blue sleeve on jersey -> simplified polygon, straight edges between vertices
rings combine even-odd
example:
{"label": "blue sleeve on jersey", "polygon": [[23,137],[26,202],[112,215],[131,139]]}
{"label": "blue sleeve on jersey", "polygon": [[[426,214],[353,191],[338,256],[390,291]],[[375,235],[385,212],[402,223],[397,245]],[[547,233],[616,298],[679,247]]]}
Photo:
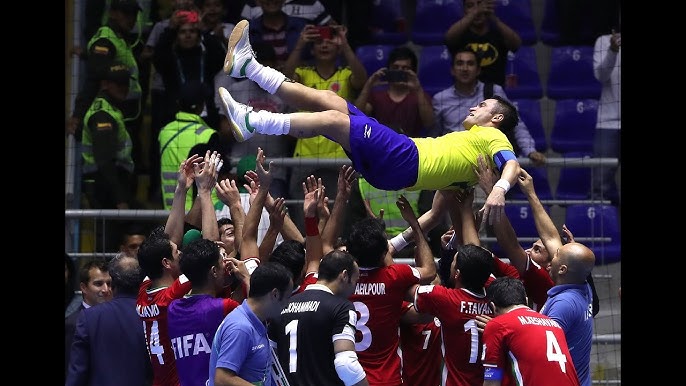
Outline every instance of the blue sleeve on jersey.
{"label": "blue sleeve on jersey", "polygon": [[502,172],[502,169],[507,161],[512,160],[517,160],[517,158],[514,152],[507,150],[504,150],[497,152],[493,157],[494,162],[496,165],[499,171]]}
{"label": "blue sleeve on jersey", "polygon": [[484,380],[502,380],[503,372],[503,370],[499,368],[495,367],[493,367],[485,366],[484,375]]}

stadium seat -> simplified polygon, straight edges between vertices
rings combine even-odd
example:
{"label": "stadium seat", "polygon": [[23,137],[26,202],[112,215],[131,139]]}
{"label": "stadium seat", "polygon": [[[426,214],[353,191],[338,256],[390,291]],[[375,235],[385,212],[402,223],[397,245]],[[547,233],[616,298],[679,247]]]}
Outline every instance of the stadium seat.
{"label": "stadium seat", "polygon": [[532,15],[531,0],[497,0],[495,7],[495,13],[504,23],[517,32],[522,40],[523,45],[528,46],[536,44],[538,39]]}
{"label": "stadium seat", "polygon": [[[529,166],[524,169],[532,176],[535,190],[539,199],[544,200],[552,200],[553,196],[548,177],[548,170],[546,166],[540,167]],[[524,200],[528,199],[520,189],[518,184],[513,184],[506,195],[506,198],[512,200]]]}
{"label": "stadium seat", "polygon": [[381,44],[401,45],[408,41],[409,35],[406,29],[406,20],[403,14],[401,0],[374,0],[372,3],[372,16],[370,26],[372,43]]}
{"label": "stadium seat", "polygon": [[[566,14],[565,17],[572,18],[566,23],[574,26],[574,35],[566,38],[574,41],[563,41],[560,29],[564,22],[558,18],[559,13],[556,4],[558,0],[544,0],[544,7],[540,33],[540,40],[545,44],[551,46],[558,46],[570,44],[584,44],[578,42],[591,42],[595,39],[592,26],[592,18],[589,14],[591,10],[582,7],[584,5],[579,5],[580,8],[571,14]],[[562,10],[562,12],[566,12],[570,10]],[[574,5],[570,1],[569,5]]]}
{"label": "stadium seat", "polygon": [[601,83],[595,78],[593,70],[593,46],[559,46],[551,49],[550,68],[547,85],[547,97],[555,100],[573,98],[588,98],[599,99],[601,90]]}
{"label": "stadium seat", "polygon": [[432,96],[436,93],[449,87],[455,82],[450,72],[452,61],[447,47],[443,45],[437,45],[435,46],[424,46],[421,51],[418,61],[418,68],[417,75],[424,90]]}
{"label": "stadium seat", "polygon": [[[579,204],[566,206],[565,224],[572,233],[576,241],[580,242],[593,250],[596,260],[596,265],[603,265],[618,262],[621,258],[621,245],[619,216],[617,207],[610,205],[596,205]],[[600,241],[582,240],[589,237],[608,237],[612,240],[608,242]]]}
{"label": "stadium seat", "polygon": [[555,110],[554,121],[550,137],[550,147],[554,152],[563,153],[575,152],[592,153],[593,147],[593,142],[597,117],[598,101],[594,99],[565,99],[556,101],[555,106]]}
{"label": "stadium seat", "polygon": [[540,152],[545,152],[548,148],[546,136],[541,116],[541,112],[540,99],[512,99],[511,101],[517,108],[521,119],[527,127],[536,144],[536,149]]}
{"label": "stadium seat", "polygon": [[540,75],[538,70],[535,47],[530,46],[522,46],[514,53],[508,51],[508,60],[506,70],[507,76],[514,75],[516,78],[516,84],[512,85],[507,82],[504,89],[509,99],[530,98],[539,98],[543,97],[543,92]]}
{"label": "stadium seat", "polygon": [[422,45],[437,45],[444,44],[444,35],[451,25],[459,20],[463,14],[463,0],[417,0],[413,31],[412,30],[411,39],[415,44]]}
{"label": "stadium seat", "polygon": [[[539,235],[535,226],[535,222],[533,216],[530,205],[526,204],[514,204],[506,203],[505,208],[505,212],[509,221],[513,228],[518,238],[538,238]],[[505,254],[500,246],[496,241],[489,246],[491,246],[490,250],[497,256],[501,258],[510,257]],[[531,247],[532,241],[520,241],[520,245],[525,249]],[[544,209],[549,213],[549,206],[544,205]]]}
{"label": "stadium seat", "polygon": [[370,76],[380,68],[387,66],[388,55],[395,46],[393,45],[361,45],[355,50],[356,55],[367,71],[368,76]]}
{"label": "stadium seat", "polygon": [[[555,198],[559,200],[584,200],[589,199],[591,188],[591,169],[588,167],[561,167],[559,177],[558,183],[555,194]],[[561,155],[565,158],[577,158],[590,157],[590,153],[573,152]]]}

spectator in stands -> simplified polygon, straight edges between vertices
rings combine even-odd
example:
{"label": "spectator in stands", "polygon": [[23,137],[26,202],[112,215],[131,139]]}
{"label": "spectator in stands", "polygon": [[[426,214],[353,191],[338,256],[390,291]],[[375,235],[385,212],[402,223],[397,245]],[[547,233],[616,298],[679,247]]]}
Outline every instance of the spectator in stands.
{"label": "spectator in stands", "polygon": [[[253,160],[258,148],[269,149],[270,157],[288,157],[292,156],[295,139],[287,136],[278,137],[256,134],[251,141],[243,142],[236,142],[231,132],[229,120],[221,108],[221,99],[215,91],[215,105],[219,112],[219,124],[218,128],[222,141],[228,142],[230,146],[230,158],[237,159],[248,157]],[[215,77],[214,90],[224,86],[236,100],[252,107],[254,111],[265,110],[276,113],[287,113],[293,110],[276,95],[270,94],[254,83],[244,78],[233,78],[220,71]],[[283,167],[273,171],[273,179],[270,189],[271,197],[291,198],[288,193],[289,185],[289,168]],[[273,68],[277,65],[276,56],[273,46],[265,42],[252,45],[256,58],[262,63]],[[240,172],[234,166],[230,170],[240,179],[245,171]],[[243,188],[242,183],[238,183],[239,189]],[[229,164],[225,165],[229,171]],[[218,213],[218,218],[223,217]]]}
{"label": "spectator in stands", "polygon": [[[454,131],[461,131],[465,129],[461,124],[465,116],[469,114],[469,109],[480,101],[498,95],[507,100],[507,95],[500,85],[489,82],[483,82],[479,80],[479,75],[482,71],[477,55],[471,48],[460,48],[453,53],[453,58],[450,72],[454,79],[454,85],[434,95],[433,100],[433,112],[436,118],[434,136],[439,136]],[[518,155],[527,157],[537,166],[542,166],[546,161],[545,155],[535,149],[535,141],[530,134],[525,123],[520,119],[514,129],[514,135],[508,137]]]}
{"label": "spectator in stands", "polygon": [[96,385],[105,386],[141,386],[150,385],[152,381],[152,372],[147,351],[151,346],[146,346],[144,331],[135,304],[137,292],[143,276],[137,259],[120,255],[111,260],[107,269],[112,278],[113,299],[97,306],[86,309],[79,315],[70,356],[69,368],[65,385],[70,386]]}
{"label": "spectator in stands", "polygon": [[176,102],[180,94],[181,86],[187,82],[198,81],[206,86],[209,91],[205,97],[204,109],[200,115],[212,127],[218,127],[218,111],[213,103],[214,95],[214,77],[221,68],[223,61],[224,50],[217,36],[208,34],[201,35],[199,14],[194,11],[176,11],[170,20],[169,26],[165,29],[155,47],[153,61],[156,70],[161,74],[165,90],[167,110],[163,122],[168,122],[172,120],[177,107]]}
{"label": "spectator in stands", "polygon": [[[593,65],[595,77],[602,83],[601,95],[598,106],[598,113],[593,148],[593,158],[620,158],[621,131],[621,32],[613,30],[611,34],[602,35],[597,38],[594,46]],[[593,169],[592,198],[610,199],[614,206],[619,204],[619,191],[615,179],[618,168],[617,166],[602,166]]]}
{"label": "spectator in stands", "polygon": [[593,299],[592,290],[586,279],[591,273],[595,263],[595,256],[592,250],[582,244],[575,242],[568,243],[563,245],[561,238],[554,224],[535,193],[531,176],[523,168],[519,174],[518,184],[527,197],[536,223],[536,227],[543,243],[548,251],[555,251],[551,260],[550,275],[555,285],[548,292],[548,298],[541,309],[541,313],[548,316],[559,324],[564,331],[576,371],[579,378],[579,384],[583,386],[591,386],[591,375],[590,366],[594,323],[593,318]]}
{"label": "spectator in stands", "polygon": [[[565,335],[561,327],[550,318],[528,308],[526,295],[523,284],[518,279],[505,276],[497,278],[487,288],[489,304],[494,312],[494,319],[489,322],[483,333],[484,351],[483,363],[484,369],[484,386],[499,386],[503,384],[551,384],[563,386],[580,386],[574,366],[569,365],[572,360]],[[552,360],[549,347],[555,347],[556,358]],[[532,321],[524,324],[522,320]]]}
{"label": "spectator in stands", "polygon": [[137,258],[138,250],[141,244],[145,241],[146,237],[146,233],[140,225],[136,222],[128,225],[122,235],[121,240],[119,251],[124,254],[131,257]]}
{"label": "spectator in stands", "polygon": [[[163,127],[159,134],[158,140],[159,146],[158,154],[161,159],[161,182],[163,202],[163,208],[168,210],[172,207],[178,174],[178,165],[189,156],[191,149],[199,143],[216,143],[220,140],[217,131],[200,116],[205,106],[206,97],[211,94],[206,84],[196,80],[191,80],[180,85],[176,104],[178,111],[175,115],[175,119]],[[193,203],[193,196],[190,189],[186,197],[185,211],[189,211]]]}
{"label": "spectator in stands", "polygon": [[[379,69],[368,78],[355,101],[355,105],[366,114],[375,118],[381,123],[395,130],[410,137],[418,137],[427,136],[428,132],[434,125],[434,114],[432,109],[431,96],[424,91],[417,76],[417,57],[413,50],[407,46],[400,46],[393,49],[388,56],[387,66]],[[388,85],[385,89],[377,88],[381,85]]]}
{"label": "spectator in stands", "polygon": [[82,311],[98,304],[103,303],[112,299],[112,291],[111,284],[112,280],[108,271],[107,263],[102,259],[98,258],[94,258],[85,262],[79,270],[79,285],[82,295],[82,301],[80,306],[74,311],[65,317],[65,375],[67,374],[71,349],[78,318]]}
{"label": "spectator in stands", "polygon": [[464,16],[449,27],[445,34],[445,44],[452,53],[467,46],[477,53],[482,70],[479,76],[479,80],[504,86],[508,51],[516,52],[522,43],[519,34],[500,20],[494,11],[496,0],[463,0],[463,6]]}
{"label": "spectator in stands", "polygon": [[[330,14],[328,9],[319,0],[285,0],[281,8],[284,13],[290,16],[306,19],[310,23],[316,25],[326,25],[331,24],[340,19],[334,20]],[[263,13],[263,11],[260,0],[246,0],[241,12],[241,18],[251,20],[260,17]]]}
{"label": "spectator in stands", "polygon": [[308,21],[301,17],[289,15],[282,10],[285,0],[255,0],[256,4],[262,9],[262,15],[251,19],[247,19],[250,23],[250,41],[255,43],[264,42],[273,46],[276,56],[276,68],[281,69],[290,54],[294,49],[304,28]]}
{"label": "spectator in stands", "polygon": [[[100,27],[90,39],[87,46],[87,62],[85,82],[75,99],[73,112],[68,122],[67,132],[76,135],[77,139],[81,139],[82,134],[80,129],[85,128],[86,115],[102,87],[101,81],[108,76],[110,67],[117,63],[129,71],[129,76],[126,81],[130,84],[118,106],[129,138],[131,165],[130,173],[138,175],[144,166],[140,130],[142,119],[142,90],[139,81],[139,71],[137,62],[130,43],[127,39],[136,22],[138,13],[141,9],[136,0],[112,0],[110,4],[109,17],[107,24]],[[124,185],[132,191],[136,191],[137,178],[133,178]],[[113,208],[108,205],[100,208]]]}
{"label": "spectator in stands", "polygon": [[[320,90],[329,90],[344,99],[353,102],[356,94],[363,86],[367,78],[366,69],[356,56],[347,41],[347,27],[337,25],[322,33],[317,27],[308,24],[304,27],[294,48],[284,66],[284,75],[308,87]],[[304,166],[291,169],[291,177],[289,191],[290,197],[297,197],[302,190],[302,184],[308,176],[313,174],[322,179],[324,186],[330,187],[327,194],[330,199],[335,199],[339,169],[335,166]],[[323,136],[316,136],[311,138],[297,138],[293,158],[348,158],[339,144]],[[304,223],[301,210],[291,210],[292,220],[302,230]],[[302,65],[303,55],[307,51],[314,57],[312,65]],[[339,61],[343,61],[346,65],[339,65]]]}
{"label": "spectator in stands", "polygon": [[[225,55],[228,43],[228,38],[235,24],[224,22],[223,20],[225,12],[225,8],[223,0],[201,0],[197,2],[200,9],[201,20],[200,18],[200,27],[203,35],[210,35],[206,40],[207,43],[219,44]],[[210,39],[210,37],[214,37],[214,39]]]}

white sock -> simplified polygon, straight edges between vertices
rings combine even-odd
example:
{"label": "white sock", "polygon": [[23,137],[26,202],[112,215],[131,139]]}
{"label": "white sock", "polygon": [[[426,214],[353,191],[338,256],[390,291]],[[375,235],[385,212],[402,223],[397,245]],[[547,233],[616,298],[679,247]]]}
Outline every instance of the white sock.
{"label": "white sock", "polygon": [[254,127],[258,133],[269,135],[277,135],[288,134],[290,130],[290,116],[287,114],[279,113],[275,113],[265,110],[260,110],[262,111],[250,113],[250,124]]}
{"label": "white sock", "polygon": [[273,68],[261,64],[254,59],[247,64],[246,73],[247,77],[255,82],[263,89],[271,94],[275,94],[281,83],[283,83],[286,78],[284,74]]}

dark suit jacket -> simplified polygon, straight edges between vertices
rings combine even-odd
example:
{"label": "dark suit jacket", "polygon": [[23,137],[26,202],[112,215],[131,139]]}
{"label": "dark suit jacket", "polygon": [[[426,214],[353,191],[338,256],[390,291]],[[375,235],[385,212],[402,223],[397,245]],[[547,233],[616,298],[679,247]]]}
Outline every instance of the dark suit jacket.
{"label": "dark suit jacket", "polygon": [[76,310],[71,313],[65,317],[65,378],[68,369],[71,347],[75,331],[76,323],[79,315],[85,308],[82,302]]}
{"label": "dark suit jacket", "polygon": [[142,386],[151,384],[152,370],[146,346],[142,322],[135,309],[136,295],[115,295],[112,300],[83,310],[78,317],[73,341],[65,386]]}

